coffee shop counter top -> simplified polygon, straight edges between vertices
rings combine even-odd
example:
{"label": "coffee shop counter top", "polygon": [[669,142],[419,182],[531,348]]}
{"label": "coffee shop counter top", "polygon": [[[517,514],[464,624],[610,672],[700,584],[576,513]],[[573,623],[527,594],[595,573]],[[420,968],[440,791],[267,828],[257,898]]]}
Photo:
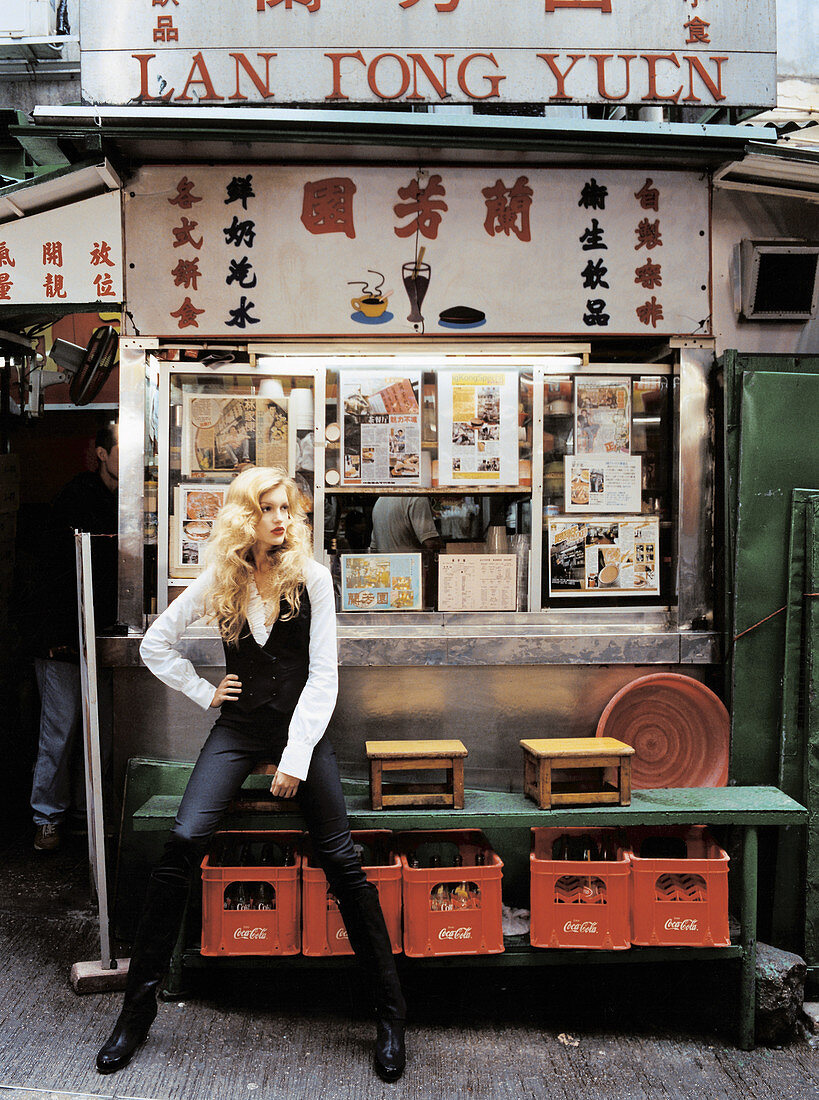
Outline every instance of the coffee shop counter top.
{"label": "coffee shop counter top", "polygon": [[[426,613],[339,615],[338,625],[340,666],[363,667],[425,666],[628,665],[713,665],[720,661],[720,637],[716,632],[679,629],[671,613],[659,614],[652,608],[644,617],[632,615],[619,621],[615,615],[585,617],[582,625],[564,616],[553,617],[545,613],[465,614]],[[180,642],[180,651],[198,667],[221,667],[224,663],[221,643],[213,629],[193,628]],[[98,656],[103,667],[138,667],[141,634],[132,632],[123,637],[98,637]]]}

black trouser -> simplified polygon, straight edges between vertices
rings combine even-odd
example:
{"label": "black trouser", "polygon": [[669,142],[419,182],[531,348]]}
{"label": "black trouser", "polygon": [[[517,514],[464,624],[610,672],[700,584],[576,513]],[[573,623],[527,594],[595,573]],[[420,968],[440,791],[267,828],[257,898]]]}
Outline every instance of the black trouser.
{"label": "black trouser", "polygon": [[[135,941],[133,969],[141,980],[167,965],[179,926],[189,883],[228,806],[255,765],[264,761],[278,762],[286,743],[289,718],[267,711],[240,722],[218,720],[202,749],[182,799],[163,858],[151,874],[147,899]],[[404,1004],[376,887],[367,880],[352,842],[334,749],[325,736],[313,751],[307,778],[299,784],[296,799],[305,819],[315,855],[338,902],[354,951],[373,982],[377,1012],[396,1018],[404,1017]]]}

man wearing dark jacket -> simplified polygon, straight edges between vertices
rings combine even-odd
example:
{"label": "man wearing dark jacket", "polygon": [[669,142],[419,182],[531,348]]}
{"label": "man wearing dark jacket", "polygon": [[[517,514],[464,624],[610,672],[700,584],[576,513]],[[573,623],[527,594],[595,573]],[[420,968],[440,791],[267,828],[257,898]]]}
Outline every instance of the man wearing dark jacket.
{"label": "man wearing dark jacket", "polygon": [[59,492],[53,503],[46,535],[41,656],[34,661],[41,701],[38,753],[34,773],[31,802],[36,833],[33,847],[40,851],[52,851],[60,845],[60,828],[71,804],[72,755],[81,725],[81,705],[76,564],[74,530],[87,531],[98,537],[92,539],[92,566],[96,625],[98,630],[111,626],[116,618],[117,576],[117,533],[118,445],[116,424],[110,424],[98,432],[95,441],[98,470],[78,474]]}

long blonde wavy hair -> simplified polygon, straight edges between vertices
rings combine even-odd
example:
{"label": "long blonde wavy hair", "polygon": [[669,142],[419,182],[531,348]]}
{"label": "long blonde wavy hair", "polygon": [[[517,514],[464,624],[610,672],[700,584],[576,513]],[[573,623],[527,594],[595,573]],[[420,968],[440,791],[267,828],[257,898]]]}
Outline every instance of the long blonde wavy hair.
{"label": "long blonde wavy hair", "polygon": [[[286,489],[290,514],[283,545],[268,552],[272,568],[265,594],[274,605],[274,618],[289,619],[298,614],[307,565],[311,557],[312,538],[301,497],[295,482],[282,469],[271,467],[254,467],[239,474],[230,485],[225,502],[216,519],[205,549],[204,562],[213,572],[213,582],[206,596],[206,613],[228,644],[236,644],[245,625],[254,569],[252,549],[256,541],[256,527],[262,515],[260,500],[265,494],[282,486]],[[279,608],[282,599],[287,607],[286,612],[280,615]]]}

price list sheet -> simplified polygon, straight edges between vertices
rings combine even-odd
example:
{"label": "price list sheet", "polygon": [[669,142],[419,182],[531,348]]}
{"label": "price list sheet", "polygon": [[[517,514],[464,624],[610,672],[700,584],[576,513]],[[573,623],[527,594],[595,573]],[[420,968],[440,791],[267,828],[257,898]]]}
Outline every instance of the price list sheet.
{"label": "price list sheet", "polygon": [[473,554],[462,556],[442,553],[439,558],[439,611],[514,611],[516,607],[516,582],[517,560],[516,555],[487,555]]}

